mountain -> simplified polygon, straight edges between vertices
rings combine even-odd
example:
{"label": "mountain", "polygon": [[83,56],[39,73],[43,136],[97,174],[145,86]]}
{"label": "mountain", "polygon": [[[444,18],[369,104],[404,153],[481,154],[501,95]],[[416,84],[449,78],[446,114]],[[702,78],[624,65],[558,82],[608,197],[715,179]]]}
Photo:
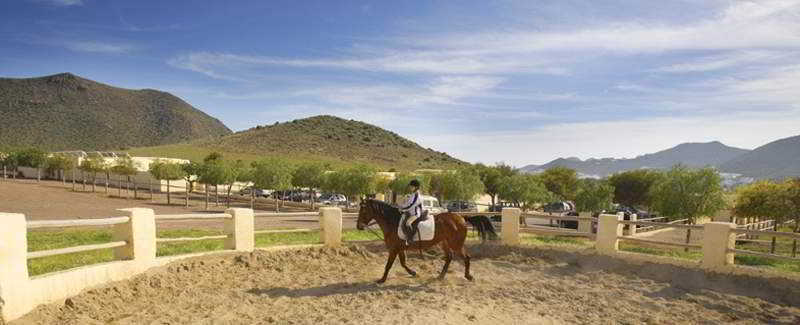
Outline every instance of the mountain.
{"label": "mountain", "polygon": [[721,165],[720,169],[725,172],[741,174],[747,176],[761,179],[766,178],[778,179],[788,177],[796,177],[800,176],[800,135],[792,137],[786,138],[771,142],[755,149],[743,155],[737,157]]}
{"label": "mountain", "polygon": [[584,161],[577,158],[560,158],[538,167],[530,172],[537,172],[553,167],[562,166],[574,169],[585,176],[604,177],[619,172],[632,169],[647,168],[665,169],[679,163],[692,167],[719,166],[728,161],[749,152],[748,150],[727,146],[717,141],[705,143],[684,143],[669,149],[628,159],[603,158],[599,159],[591,158]]}
{"label": "mountain", "polygon": [[172,143],[205,137],[231,134],[230,130],[218,120],[191,106],[179,98],[168,93],[150,89],[134,90],[118,88],[79,77],[69,73],[63,73],[44,77],[19,79],[13,78],[0,78],[0,146],[33,146],[46,150],[114,150],[136,146],[148,146]]}
{"label": "mountain", "polygon": [[465,163],[444,153],[423,147],[390,131],[360,121],[348,120],[333,116],[322,115],[286,122],[256,127],[227,136],[203,139],[177,145],[131,149],[130,153],[138,155],[168,155],[172,157],[199,160],[210,152],[218,151],[231,159],[253,160],[269,156],[280,156],[297,161],[315,160],[339,165],[354,162],[367,163],[388,169],[393,168],[400,170],[454,168]]}

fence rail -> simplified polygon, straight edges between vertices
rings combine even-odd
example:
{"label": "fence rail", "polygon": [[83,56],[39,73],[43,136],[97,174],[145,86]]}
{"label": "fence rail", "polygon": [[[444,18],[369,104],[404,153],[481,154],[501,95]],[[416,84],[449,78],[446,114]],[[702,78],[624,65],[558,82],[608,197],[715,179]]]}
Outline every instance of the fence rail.
{"label": "fence rail", "polygon": [[737,249],[728,249],[728,252],[737,254],[741,254],[759,257],[773,258],[778,259],[789,261],[800,261],[800,258],[787,256],[783,255],[768,253],[759,252],[747,250]]}
{"label": "fence rail", "polygon": [[306,232],[310,232],[314,231],[314,229],[306,228],[299,228],[295,229],[286,229],[280,230],[282,229],[274,230],[258,230],[253,233],[257,234],[261,234],[282,233],[295,233]]}
{"label": "fence rail", "polygon": [[775,231],[755,230],[738,228],[733,230],[734,233],[739,234],[754,235],[758,236],[781,237],[793,239],[800,239],[800,233],[781,232]]}
{"label": "fence rail", "polygon": [[626,236],[622,236],[618,238],[628,241],[640,243],[649,244],[661,245],[678,247],[687,248],[694,248],[699,249],[703,247],[701,245],[693,244],[680,243],[650,240],[637,237]]}
{"label": "fence rail", "polygon": [[65,248],[38,251],[28,252],[27,257],[29,259],[33,259],[51,256],[67,254],[105,249],[126,246],[128,242],[124,241],[116,241],[108,243],[88,245],[76,246]]}
{"label": "fence rail", "polygon": [[661,223],[645,221],[638,221],[620,220],[619,223],[627,225],[648,226],[666,228],[688,229],[697,230],[702,230],[704,226],[698,225],[672,224],[666,223]]}
{"label": "fence rail", "polygon": [[154,218],[157,220],[180,220],[203,219],[228,219],[232,218],[232,214],[222,213],[216,213],[212,214],[178,214],[162,215],[158,215]]}
{"label": "fence rail", "polygon": [[197,241],[202,240],[225,239],[229,237],[228,235],[213,235],[213,236],[191,237],[169,238],[157,238],[156,241],[157,243],[176,242]]}
{"label": "fence rail", "polygon": [[47,220],[27,221],[27,229],[48,228],[72,227],[87,226],[101,226],[121,224],[131,221],[129,217],[110,217],[108,218],[80,219],[62,220]]}

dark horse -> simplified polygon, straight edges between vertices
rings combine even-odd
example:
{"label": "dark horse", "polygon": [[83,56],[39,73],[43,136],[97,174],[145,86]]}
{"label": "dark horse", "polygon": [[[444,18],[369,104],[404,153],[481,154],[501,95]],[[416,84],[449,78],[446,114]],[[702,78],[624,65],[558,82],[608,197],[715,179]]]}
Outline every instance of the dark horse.
{"label": "dark horse", "polygon": [[399,238],[397,233],[402,214],[396,207],[379,200],[369,199],[361,202],[357,223],[357,229],[362,230],[374,219],[383,232],[384,241],[389,253],[383,277],[376,282],[381,283],[385,282],[395,259],[399,254],[401,266],[412,276],[416,276],[416,272],[410,269],[406,264],[405,250],[412,249],[427,249],[438,244],[443,250],[445,254],[445,263],[438,279],[443,279],[455,254],[463,258],[465,267],[465,278],[471,281],[473,278],[470,274],[470,257],[464,246],[467,235],[467,228],[464,220],[461,216],[450,213],[443,213],[433,216],[435,223],[435,232],[433,240],[414,242],[410,245],[406,245],[405,241]]}

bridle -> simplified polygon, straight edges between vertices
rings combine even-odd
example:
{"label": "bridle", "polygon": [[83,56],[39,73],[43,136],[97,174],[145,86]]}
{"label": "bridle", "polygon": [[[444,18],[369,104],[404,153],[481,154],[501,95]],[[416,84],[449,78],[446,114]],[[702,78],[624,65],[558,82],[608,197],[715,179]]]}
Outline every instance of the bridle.
{"label": "bridle", "polygon": [[[371,226],[373,226],[377,225],[377,222],[374,217],[375,211],[371,205],[365,206],[367,207],[373,215],[372,221],[363,227],[377,238],[382,241],[384,240],[383,236],[377,231]],[[362,202],[362,207],[367,203]]]}

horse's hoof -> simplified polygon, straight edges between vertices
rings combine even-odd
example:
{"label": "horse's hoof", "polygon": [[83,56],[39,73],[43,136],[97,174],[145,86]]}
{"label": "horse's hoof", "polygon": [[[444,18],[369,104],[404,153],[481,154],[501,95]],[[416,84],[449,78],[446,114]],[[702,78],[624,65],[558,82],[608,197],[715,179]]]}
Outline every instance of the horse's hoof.
{"label": "horse's hoof", "polygon": [[409,273],[412,277],[416,277],[417,275],[417,273],[413,271],[410,271]]}
{"label": "horse's hoof", "polygon": [[380,279],[375,282],[378,284],[382,284],[387,280],[385,279]]}
{"label": "horse's hoof", "polygon": [[465,275],[465,278],[470,281],[473,281],[474,279],[474,277],[470,275]]}

